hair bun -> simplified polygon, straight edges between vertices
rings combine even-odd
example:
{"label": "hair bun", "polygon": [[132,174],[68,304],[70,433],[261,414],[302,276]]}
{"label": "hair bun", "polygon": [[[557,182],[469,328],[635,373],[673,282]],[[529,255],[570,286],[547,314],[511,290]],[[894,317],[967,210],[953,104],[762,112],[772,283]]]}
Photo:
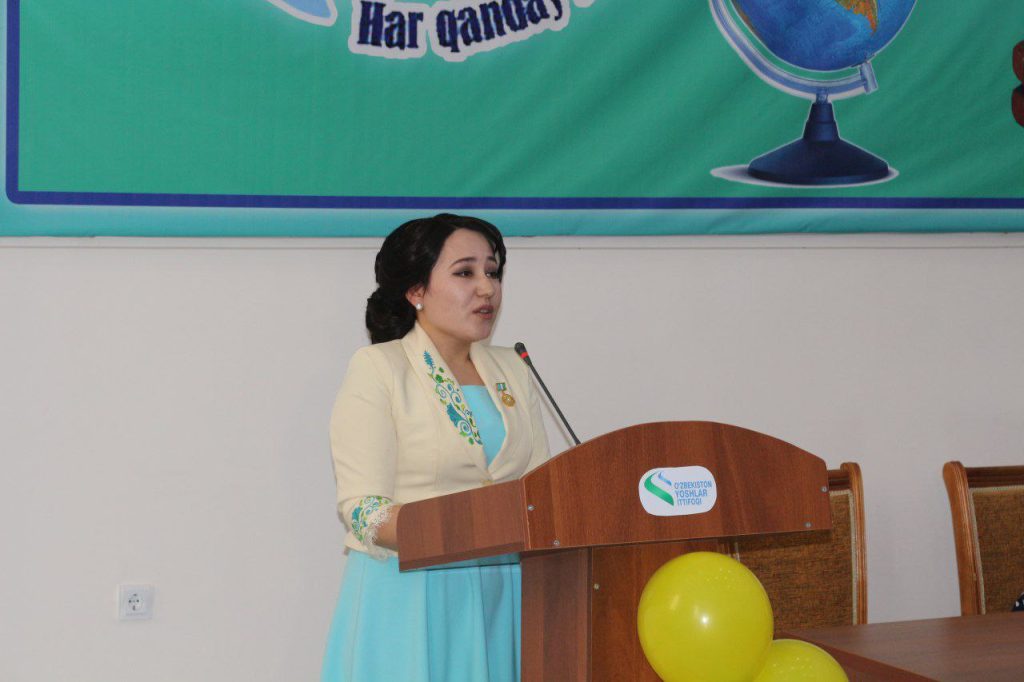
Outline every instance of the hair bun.
{"label": "hair bun", "polygon": [[404,297],[388,296],[383,289],[377,288],[367,300],[366,316],[365,321],[370,334],[372,343],[380,343],[403,337],[411,330],[415,322],[415,311]]}

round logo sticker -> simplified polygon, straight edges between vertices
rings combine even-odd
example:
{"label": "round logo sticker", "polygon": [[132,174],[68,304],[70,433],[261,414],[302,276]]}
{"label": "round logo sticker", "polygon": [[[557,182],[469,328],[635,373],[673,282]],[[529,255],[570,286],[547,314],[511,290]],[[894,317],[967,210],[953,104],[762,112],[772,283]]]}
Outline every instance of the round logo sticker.
{"label": "round logo sticker", "polygon": [[717,485],[713,474],[703,466],[689,466],[685,467],[651,469],[642,476],[638,485],[639,498],[645,511],[655,516],[674,516],[704,513],[714,508],[717,497]]}

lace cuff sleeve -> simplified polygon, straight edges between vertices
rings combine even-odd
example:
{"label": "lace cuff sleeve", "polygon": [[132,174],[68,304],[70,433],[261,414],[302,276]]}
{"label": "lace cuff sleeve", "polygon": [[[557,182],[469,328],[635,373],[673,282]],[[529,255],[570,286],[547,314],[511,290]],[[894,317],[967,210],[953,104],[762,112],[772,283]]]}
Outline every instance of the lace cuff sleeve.
{"label": "lace cuff sleeve", "polygon": [[390,517],[392,508],[394,504],[391,499],[381,496],[368,496],[360,499],[352,512],[352,533],[363,545],[370,556],[379,560],[384,560],[390,555],[387,548],[377,546],[376,541],[378,530]]}

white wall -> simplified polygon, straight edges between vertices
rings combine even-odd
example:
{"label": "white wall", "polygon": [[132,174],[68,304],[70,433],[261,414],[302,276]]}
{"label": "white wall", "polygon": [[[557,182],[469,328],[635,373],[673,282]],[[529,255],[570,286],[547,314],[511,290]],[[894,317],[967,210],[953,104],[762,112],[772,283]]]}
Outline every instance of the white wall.
{"label": "white wall", "polygon": [[[0,675],[5,682],[216,681],[314,680],[343,562],[326,433],[327,414],[350,353],[365,342],[361,310],[371,287],[376,240],[77,240],[7,239],[0,243]],[[866,485],[870,619],[877,621],[949,615],[959,612],[951,531],[940,467],[949,458],[976,464],[1024,462],[1024,326],[1019,293],[1024,287],[1024,235],[511,239],[505,306],[494,341],[505,344],[524,339],[579,435],[584,439],[626,424],[663,419],[711,419],[758,429],[812,451],[834,466],[845,460],[861,462]],[[156,585],[155,619],[125,624],[114,619],[114,587],[131,581]],[[554,426],[549,434],[555,452],[565,448],[565,437]]]}

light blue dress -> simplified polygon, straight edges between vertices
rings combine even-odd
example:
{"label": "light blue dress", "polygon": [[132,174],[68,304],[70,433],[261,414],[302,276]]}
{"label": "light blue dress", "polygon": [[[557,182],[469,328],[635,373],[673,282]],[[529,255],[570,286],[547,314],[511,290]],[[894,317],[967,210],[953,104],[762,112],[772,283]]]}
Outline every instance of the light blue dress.
{"label": "light blue dress", "polygon": [[[521,576],[518,564],[423,570],[400,573],[396,557],[380,562],[359,551],[349,551],[338,600],[328,638],[320,682],[518,682],[520,675]],[[506,435],[502,417],[483,385],[461,387],[478,427],[488,466],[501,448]]]}

